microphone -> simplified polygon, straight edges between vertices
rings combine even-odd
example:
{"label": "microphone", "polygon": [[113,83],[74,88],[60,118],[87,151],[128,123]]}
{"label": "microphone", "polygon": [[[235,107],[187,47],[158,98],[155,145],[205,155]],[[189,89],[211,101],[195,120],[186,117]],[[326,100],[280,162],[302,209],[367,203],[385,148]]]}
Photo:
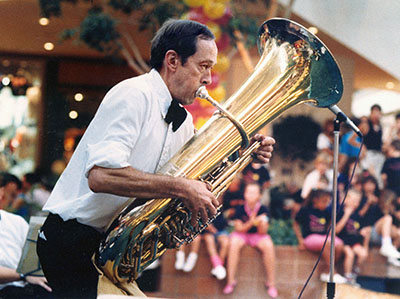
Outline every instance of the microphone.
{"label": "microphone", "polygon": [[333,105],[328,107],[338,118],[340,121],[344,121],[356,132],[359,137],[363,138],[363,135],[360,130],[344,113],[337,105]]}

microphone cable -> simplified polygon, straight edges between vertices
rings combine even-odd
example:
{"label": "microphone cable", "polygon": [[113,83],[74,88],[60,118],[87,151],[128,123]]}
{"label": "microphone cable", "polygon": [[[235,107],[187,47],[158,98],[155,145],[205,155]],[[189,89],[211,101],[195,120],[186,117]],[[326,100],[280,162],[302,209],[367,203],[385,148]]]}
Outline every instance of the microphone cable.
{"label": "microphone cable", "polygon": [[[363,137],[359,137],[361,138],[361,142],[355,163],[353,167],[352,173],[351,176],[348,181],[344,191],[344,197],[342,202],[341,202],[337,211],[337,215],[342,209],[347,196],[348,191],[354,176],[356,168],[359,162],[361,151],[364,144],[363,141],[364,143]],[[301,297],[313,275],[320,261],[328,239],[330,234],[331,229],[331,225],[329,225],[326,235],[324,243],[317,259],[315,264],[302,289],[297,299],[301,299]]]}

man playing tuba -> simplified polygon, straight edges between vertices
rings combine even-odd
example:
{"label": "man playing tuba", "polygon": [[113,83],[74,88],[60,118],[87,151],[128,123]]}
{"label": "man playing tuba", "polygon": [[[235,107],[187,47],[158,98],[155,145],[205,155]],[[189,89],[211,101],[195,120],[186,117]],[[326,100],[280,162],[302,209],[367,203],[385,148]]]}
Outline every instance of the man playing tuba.
{"label": "man playing tuba", "polygon": [[[169,20],[161,27],[152,41],[151,52],[151,71],[146,74],[126,80],[118,84],[108,92],[80,142],[67,167],[59,179],[43,210],[50,213],[39,234],[37,250],[43,270],[55,296],[66,298],[96,298],[97,293],[99,273],[92,261],[93,254],[98,250],[100,242],[110,222],[127,204],[130,198],[180,198],[193,215],[201,217],[203,223],[216,214],[219,203],[206,184],[200,181],[164,175],[154,174],[195,134],[191,116],[182,105],[192,104],[198,89],[211,83],[211,70],[217,59],[217,49],[213,35],[207,27],[197,22],[185,20]],[[252,139],[260,141],[261,145],[256,152],[258,159],[264,163],[268,162],[275,142],[272,138],[256,134]],[[143,295],[137,287],[133,295]],[[198,217],[191,217],[193,226]]]}

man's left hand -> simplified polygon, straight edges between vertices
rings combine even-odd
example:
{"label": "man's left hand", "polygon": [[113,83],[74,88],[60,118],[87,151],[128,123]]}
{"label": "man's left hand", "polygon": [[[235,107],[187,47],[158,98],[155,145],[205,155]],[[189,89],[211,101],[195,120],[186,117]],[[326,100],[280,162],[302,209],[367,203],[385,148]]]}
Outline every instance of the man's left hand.
{"label": "man's left hand", "polygon": [[259,162],[264,164],[269,162],[272,155],[273,147],[275,143],[275,141],[272,137],[268,137],[260,134],[256,134],[251,138],[250,143],[257,141],[261,142],[261,146],[256,150],[255,154],[256,158],[254,161]]}

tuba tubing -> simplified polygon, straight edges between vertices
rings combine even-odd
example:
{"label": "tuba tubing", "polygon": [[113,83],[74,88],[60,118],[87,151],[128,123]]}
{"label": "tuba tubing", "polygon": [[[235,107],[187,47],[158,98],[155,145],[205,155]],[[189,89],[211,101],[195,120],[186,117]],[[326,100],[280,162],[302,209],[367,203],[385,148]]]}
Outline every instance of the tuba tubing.
{"label": "tuba tubing", "polygon": [[[341,98],[343,91],[343,84],[339,67],[327,47],[314,35],[298,23],[282,18],[273,18],[263,23],[259,28],[257,45],[261,57],[253,72],[242,86],[222,105],[219,113],[215,113],[193,138],[188,141],[158,172],[162,174],[204,181],[211,185],[213,194],[218,196],[226,190],[236,174],[252,161],[252,154],[260,144],[257,142],[242,150],[241,156],[232,162],[229,158],[247,142],[243,139],[248,138],[292,107],[302,103],[306,103],[323,108],[336,104]],[[109,229],[106,237],[101,244],[95,262],[108,278],[115,283],[135,280],[142,271],[159,257],[168,249],[177,247],[194,239],[213,219],[203,224],[199,219],[199,227],[190,226],[190,212],[184,207],[178,198],[151,199],[141,206],[129,205],[118,215]]]}

